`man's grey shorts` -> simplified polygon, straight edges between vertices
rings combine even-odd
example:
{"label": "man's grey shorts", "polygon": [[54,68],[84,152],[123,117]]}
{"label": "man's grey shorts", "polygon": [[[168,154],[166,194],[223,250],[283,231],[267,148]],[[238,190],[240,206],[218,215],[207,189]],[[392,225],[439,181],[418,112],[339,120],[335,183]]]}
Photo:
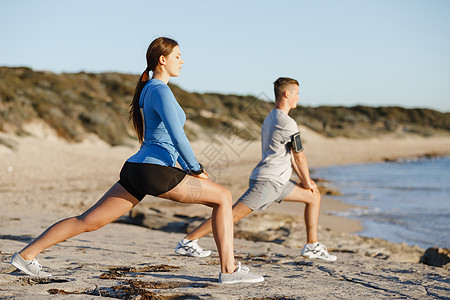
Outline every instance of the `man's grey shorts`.
{"label": "man's grey shorts", "polygon": [[293,189],[297,184],[293,181],[289,181],[283,185],[277,184],[270,181],[265,181],[249,180],[249,187],[245,193],[238,200],[253,210],[263,210],[267,208],[267,206],[274,202],[280,203]]}

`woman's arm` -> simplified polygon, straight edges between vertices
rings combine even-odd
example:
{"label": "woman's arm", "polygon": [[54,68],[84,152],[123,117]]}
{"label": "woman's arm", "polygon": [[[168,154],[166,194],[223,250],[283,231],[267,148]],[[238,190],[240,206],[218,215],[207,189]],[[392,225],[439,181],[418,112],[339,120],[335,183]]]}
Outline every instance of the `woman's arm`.
{"label": "woman's arm", "polygon": [[170,90],[168,86],[162,86],[155,89],[152,96],[152,103],[154,108],[161,118],[170,136],[175,147],[186,164],[189,170],[197,171],[200,170],[200,165],[195,156],[189,141],[185,134],[183,127],[179,120],[177,110],[177,103],[175,98]]}
{"label": "woman's arm", "polygon": [[180,156],[182,155],[180,155],[177,160],[179,164],[184,171],[188,171],[189,169],[188,165],[186,163],[182,157]]}

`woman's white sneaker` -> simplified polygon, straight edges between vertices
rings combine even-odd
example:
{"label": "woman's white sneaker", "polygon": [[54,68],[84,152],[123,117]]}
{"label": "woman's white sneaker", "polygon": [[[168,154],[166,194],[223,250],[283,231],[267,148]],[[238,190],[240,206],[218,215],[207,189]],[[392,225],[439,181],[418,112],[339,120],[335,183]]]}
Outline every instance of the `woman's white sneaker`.
{"label": "woman's white sneaker", "polygon": [[46,278],[52,276],[51,274],[46,272],[42,271],[42,266],[38,263],[36,259],[30,260],[26,260],[21,257],[18,253],[15,253],[12,258],[11,260],[11,264],[28,275],[35,277],[44,278]]}
{"label": "woman's white sneaker", "polygon": [[211,255],[211,251],[207,250],[203,250],[198,244],[198,239],[194,240],[183,240],[179,242],[178,243],[175,249],[175,253],[183,255],[188,255],[194,257],[206,257]]}
{"label": "woman's white sneaker", "polygon": [[329,254],[325,246],[318,242],[311,246],[307,244],[306,244],[303,249],[301,254],[303,257],[310,258],[316,258],[321,259],[327,261],[333,262],[337,260],[337,257],[333,255]]}
{"label": "woman's white sneaker", "polygon": [[249,272],[250,269],[247,267],[243,267],[239,261],[237,267],[234,272],[230,274],[222,273],[219,274],[219,283],[227,284],[244,283],[253,283],[260,282],[264,281],[264,277],[260,275],[254,274]]}

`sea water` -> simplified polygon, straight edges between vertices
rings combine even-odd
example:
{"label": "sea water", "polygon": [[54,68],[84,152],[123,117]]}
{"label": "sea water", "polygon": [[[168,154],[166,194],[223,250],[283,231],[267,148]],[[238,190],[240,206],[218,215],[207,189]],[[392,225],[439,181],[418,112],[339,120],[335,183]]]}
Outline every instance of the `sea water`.
{"label": "sea water", "polygon": [[450,157],[410,160],[394,162],[338,166],[314,169],[314,177],[325,179],[329,181],[327,184],[339,189],[343,196],[338,197],[341,201],[362,207],[338,214],[347,217],[361,220],[364,228],[358,235],[370,237],[378,237],[397,243],[404,242],[411,245],[417,245],[425,249],[432,247],[450,248]]}

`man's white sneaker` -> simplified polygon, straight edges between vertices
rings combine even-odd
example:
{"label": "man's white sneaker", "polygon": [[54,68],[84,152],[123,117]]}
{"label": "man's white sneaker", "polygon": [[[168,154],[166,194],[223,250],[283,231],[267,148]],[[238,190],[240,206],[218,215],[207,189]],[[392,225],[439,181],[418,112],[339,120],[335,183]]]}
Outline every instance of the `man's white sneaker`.
{"label": "man's white sneaker", "polygon": [[337,260],[337,257],[333,255],[329,254],[325,246],[320,243],[317,242],[314,247],[313,245],[312,247],[307,244],[304,247],[301,254],[303,257],[310,258],[315,258],[324,259],[322,260],[333,262]]}
{"label": "man's white sneaker", "polygon": [[195,257],[206,257],[210,255],[211,255],[211,251],[207,250],[203,250],[198,244],[198,239],[194,240],[183,240],[179,242],[178,243],[175,249],[175,253],[183,255],[187,255]]}
{"label": "man's white sneaker", "polygon": [[230,274],[222,273],[219,274],[219,283],[227,284],[242,283],[253,283],[260,282],[264,281],[264,277],[260,275],[254,274],[249,272],[250,269],[247,267],[243,267],[239,261],[237,267],[234,272]]}
{"label": "man's white sneaker", "polygon": [[18,253],[15,253],[12,258],[11,260],[11,264],[28,275],[35,277],[44,278],[52,276],[51,274],[46,272],[42,271],[42,266],[38,263],[36,259],[30,260],[26,260],[21,257]]}

